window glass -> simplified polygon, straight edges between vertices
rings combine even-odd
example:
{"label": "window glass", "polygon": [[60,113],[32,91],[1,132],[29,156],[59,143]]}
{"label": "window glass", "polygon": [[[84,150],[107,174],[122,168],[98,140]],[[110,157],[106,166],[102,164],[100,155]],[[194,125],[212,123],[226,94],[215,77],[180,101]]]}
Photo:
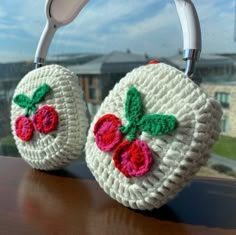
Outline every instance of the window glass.
{"label": "window glass", "polygon": [[[182,59],[182,35],[181,28],[173,0],[148,0],[144,1],[126,0],[115,1],[95,0],[90,0],[75,20],[69,25],[58,30],[53,40],[48,53],[47,63],[58,63],[67,67],[78,75],[78,81],[84,91],[90,113],[94,116],[100,105],[112,87],[128,72],[134,68],[147,63],[153,59],[166,62],[179,69],[184,71],[184,63]],[[236,86],[236,59],[235,0],[214,0],[210,1],[200,0],[194,0],[195,5],[198,12],[201,25],[203,45],[201,57],[196,68],[194,80],[208,95],[215,98],[222,105],[223,115],[221,122],[221,128],[222,132],[218,142],[213,148],[211,158],[202,174],[221,177],[236,177],[236,172]],[[45,24],[44,1],[20,0],[7,1],[3,0],[0,5],[0,108],[1,112],[0,119],[0,156],[19,156],[11,134],[10,121],[10,109],[13,92],[20,79],[29,71],[34,68],[33,60],[38,41]],[[225,163],[229,170],[222,172],[218,169],[224,169],[217,166]]]}
{"label": "window glass", "polygon": [[228,132],[229,130],[229,121],[228,117],[224,115],[221,120],[221,131],[224,132]]}
{"label": "window glass", "polygon": [[225,92],[216,92],[215,95],[216,100],[220,103],[223,108],[229,108],[230,104],[230,94]]}

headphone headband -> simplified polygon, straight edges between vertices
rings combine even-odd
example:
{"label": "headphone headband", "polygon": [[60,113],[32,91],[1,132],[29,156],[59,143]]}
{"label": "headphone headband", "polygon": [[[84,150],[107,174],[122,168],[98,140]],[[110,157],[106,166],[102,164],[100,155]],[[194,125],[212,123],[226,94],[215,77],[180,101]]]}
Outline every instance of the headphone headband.
{"label": "headphone headband", "polygon": [[195,8],[194,5],[191,0],[175,0],[175,2],[177,10],[180,20],[182,28],[183,36],[183,59],[187,61],[186,62],[185,74],[190,77],[193,75],[194,70],[196,62],[199,59],[201,50],[201,32],[200,25],[197,13]]}
{"label": "headphone headband", "polygon": [[[201,34],[200,25],[197,13],[195,9],[194,5],[191,0],[175,0],[177,10],[180,20],[182,28],[184,45],[183,46],[183,59],[186,60],[186,65],[185,74],[190,77],[193,75],[195,64],[198,59],[200,55],[201,47]],[[55,24],[49,22],[53,21],[52,17],[50,14],[50,10],[53,0],[47,0],[45,8],[47,17],[51,21],[47,22],[47,23],[39,41],[37,49],[35,56],[35,61],[36,67],[40,67],[44,64],[50,44],[56,30]],[[88,1],[89,0],[84,0],[84,4],[82,4],[80,9],[75,13],[77,14]]]}

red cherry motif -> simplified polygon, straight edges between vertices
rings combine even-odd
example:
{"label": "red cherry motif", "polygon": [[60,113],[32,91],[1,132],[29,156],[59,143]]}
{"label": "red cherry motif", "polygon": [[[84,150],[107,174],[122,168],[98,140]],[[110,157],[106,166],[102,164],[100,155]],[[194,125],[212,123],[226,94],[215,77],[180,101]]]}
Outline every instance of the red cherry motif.
{"label": "red cherry motif", "polygon": [[113,156],[114,163],[116,168],[118,168],[125,176],[129,178],[132,177],[140,177],[146,174],[150,169],[153,163],[153,160],[152,153],[148,146],[146,142],[137,139],[131,142],[127,140],[122,142],[115,150]]}
{"label": "red cherry motif", "polygon": [[33,126],[32,122],[29,118],[22,115],[18,117],[15,122],[15,130],[16,134],[20,139],[24,141],[28,141],[32,138],[34,129]]}
{"label": "red cherry motif", "polygon": [[[44,83],[35,90],[31,98],[24,94],[19,94],[14,97],[13,102],[22,108],[26,108],[25,116],[21,116],[16,119],[15,123],[15,127],[16,135],[20,138],[25,141],[29,141],[33,135],[34,129],[39,132],[46,134],[57,129],[58,123],[58,115],[56,111],[53,107],[46,105],[38,109],[37,109],[36,105],[42,101],[45,97],[52,89],[48,84]],[[31,121],[28,117],[31,113],[35,113]]]}
{"label": "red cherry motif", "polygon": [[49,106],[46,105],[38,109],[32,119],[35,130],[39,131],[38,132],[46,134],[52,131],[56,130],[56,129],[58,125],[58,115],[56,111],[53,107]]}
{"label": "red cherry motif", "polygon": [[[152,153],[147,143],[138,139],[139,132],[143,131],[151,135],[157,136],[165,134],[175,129],[177,125],[177,120],[173,115],[155,114],[144,114],[144,111],[142,102],[141,93],[133,86],[127,91],[127,95],[125,103],[125,116],[128,121],[128,125],[123,126],[119,118],[112,114],[107,114],[101,117],[94,126],[94,132],[96,143],[99,149],[106,152],[113,151],[114,149],[113,158],[115,167],[127,177],[140,177],[149,172],[154,161],[153,158]],[[121,142],[124,135],[128,135],[125,141]],[[158,61],[154,60],[149,62],[152,64],[158,63]]]}
{"label": "red cherry motif", "polygon": [[98,119],[94,127],[94,131],[95,139],[97,145],[99,149],[105,152],[108,152],[113,150],[122,140],[123,136],[119,129],[122,125],[120,119],[115,116],[116,115],[111,114],[107,114]]}

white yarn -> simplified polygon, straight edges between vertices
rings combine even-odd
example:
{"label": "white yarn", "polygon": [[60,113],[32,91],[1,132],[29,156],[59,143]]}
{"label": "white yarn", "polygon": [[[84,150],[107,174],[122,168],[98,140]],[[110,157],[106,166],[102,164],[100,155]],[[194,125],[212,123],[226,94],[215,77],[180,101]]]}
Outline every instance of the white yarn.
{"label": "white yarn", "polygon": [[[173,197],[191,180],[193,176],[208,159],[210,150],[213,144],[217,140],[220,130],[219,125],[222,113],[220,106],[214,99],[210,98],[200,90],[200,88],[180,71],[168,65],[160,63],[158,64],[152,64],[140,67],[127,74],[114,88],[109,94],[103,102],[90,127],[85,149],[86,149],[86,160],[88,166],[98,182],[107,194],[125,206],[137,209],[151,209],[160,207]],[[125,117],[125,102],[127,90],[134,85],[141,93],[144,112],[152,114],[156,113],[163,114],[174,115],[178,121],[178,125],[177,129],[165,135],[159,136],[151,136],[143,132],[139,138],[147,143],[153,153],[154,159],[154,164],[149,172],[145,176],[136,178],[127,178],[114,166],[112,158],[112,153],[107,153],[100,150],[95,143],[95,137],[93,133],[94,126],[98,119],[105,114],[111,113],[119,117],[123,125],[127,125],[127,121]]]}
{"label": "white yarn", "polygon": [[83,97],[83,93],[78,84],[78,77],[67,69],[57,65],[49,65],[29,72],[19,83],[14,93],[14,97],[19,94],[24,94],[30,97],[37,88],[46,82],[50,86],[52,90],[37,106],[39,108],[45,105],[53,106],[58,113],[59,121],[57,130],[47,134],[42,134],[38,132],[34,131],[33,138],[29,141],[25,142],[16,136],[15,131],[15,121],[17,117],[24,114],[25,110],[13,102],[11,108],[11,126],[13,135],[20,154],[33,168],[44,170],[51,170],[59,168],[69,163],[73,160],[78,158],[82,150],[86,140],[86,136],[88,127],[87,110]]}

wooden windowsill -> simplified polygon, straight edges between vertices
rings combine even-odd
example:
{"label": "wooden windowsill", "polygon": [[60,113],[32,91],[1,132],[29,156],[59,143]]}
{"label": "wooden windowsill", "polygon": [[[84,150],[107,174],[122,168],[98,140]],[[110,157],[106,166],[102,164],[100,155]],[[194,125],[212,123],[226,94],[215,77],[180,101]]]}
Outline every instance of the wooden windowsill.
{"label": "wooden windowsill", "polygon": [[180,235],[199,234],[203,235],[208,234],[221,235],[236,234],[236,180],[219,179],[204,177],[196,177],[191,184],[178,194],[176,198],[161,208],[157,210],[143,212],[131,210],[121,205],[106,195],[96,182],[84,163],[80,162],[76,162],[62,170],[51,172],[44,172],[31,169],[21,158],[0,157],[0,234],[80,234],[84,235],[89,234],[137,234],[163,234]]}

